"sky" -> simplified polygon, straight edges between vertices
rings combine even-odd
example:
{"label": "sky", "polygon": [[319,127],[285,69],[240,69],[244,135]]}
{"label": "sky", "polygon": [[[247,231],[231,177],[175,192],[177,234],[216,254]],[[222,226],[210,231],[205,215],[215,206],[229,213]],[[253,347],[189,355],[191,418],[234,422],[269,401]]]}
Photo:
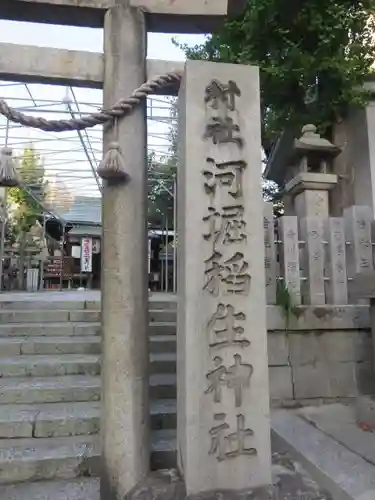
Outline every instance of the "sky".
{"label": "sky", "polygon": [[[76,133],[49,134],[31,129],[10,125],[8,143],[18,154],[31,142],[42,155],[47,173],[78,194],[91,196],[99,194],[82,142],[88,151],[93,167],[101,160],[101,128],[96,128],[82,134],[82,141]],[[65,87],[45,85],[15,85],[8,82],[0,82],[0,98],[4,98],[10,105],[28,113],[52,119],[68,118],[66,99],[68,95],[73,111],[77,110],[74,99],[79,102],[79,111],[84,112],[96,111],[100,107],[103,93],[99,90],[75,88],[73,94]],[[0,21],[0,42],[94,52],[102,52],[103,40],[103,30],[95,29],[27,23]],[[148,58],[180,61],[184,59],[184,53],[172,44],[172,40],[174,36],[181,42],[193,45],[204,40],[203,36],[192,35],[168,35],[149,33],[148,38]],[[165,139],[167,124],[162,118],[168,116],[168,104],[160,97],[149,102],[152,106],[152,115],[162,119],[148,120],[148,135],[149,148],[162,155],[168,145]],[[0,118],[0,141],[5,142],[7,120]],[[31,101],[30,92],[35,101]]]}
{"label": "sky", "polygon": [[[84,50],[92,52],[102,52],[103,40],[103,30],[99,29],[82,28],[65,26],[58,26],[28,23],[0,21],[0,41],[2,42],[23,44],[74,50]],[[172,44],[171,39],[174,35],[167,35],[151,33],[148,39],[148,58],[171,60],[184,60],[184,54]],[[195,35],[193,36],[180,36],[176,35],[181,42],[198,43],[205,37]]]}

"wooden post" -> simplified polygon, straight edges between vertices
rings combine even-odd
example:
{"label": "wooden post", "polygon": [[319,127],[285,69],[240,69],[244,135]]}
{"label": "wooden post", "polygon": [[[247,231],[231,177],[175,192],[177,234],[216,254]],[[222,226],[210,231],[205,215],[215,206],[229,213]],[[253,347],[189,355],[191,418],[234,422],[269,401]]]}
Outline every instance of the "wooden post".
{"label": "wooden post", "polygon": [[[114,137],[115,127],[104,132],[104,150],[111,140],[117,140],[124,154],[130,179],[128,183],[105,184],[103,192],[102,313],[103,356],[102,369],[102,444],[103,474],[101,480],[101,500],[122,500],[132,487],[148,473],[150,456],[149,439],[148,372],[148,353],[147,322],[148,310],[147,277],[147,207],[146,114],[144,101],[129,115],[118,123],[118,137]],[[143,13],[123,5],[117,5],[106,13],[104,31],[105,72],[104,81],[104,107],[108,107],[124,96],[128,96],[145,81],[146,49],[146,32]]]}

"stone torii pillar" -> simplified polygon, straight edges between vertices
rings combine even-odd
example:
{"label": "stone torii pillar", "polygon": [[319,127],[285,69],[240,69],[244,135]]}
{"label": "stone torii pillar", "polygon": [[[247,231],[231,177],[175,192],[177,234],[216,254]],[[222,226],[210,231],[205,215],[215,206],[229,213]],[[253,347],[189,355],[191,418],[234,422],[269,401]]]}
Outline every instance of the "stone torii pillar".
{"label": "stone torii pillar", "polygon": [[[101,498],[111,500],[121,499],[149,471],[148,344],[147,330],[148,326],[147,261],[147,211],[146,118],[145,103],[141,103],[130,116],[118,122],[118,141],[122,149],[130,179],[128,184],[104,184],[102,218],[103,243],[102,248],[102,329],[103,342],[102,361],[102,416],[101,421],[102,457]],[[110,106],[124,95],[128,95],[145,81],[146,41],[146,28],[143,14],[138,10],[119,3],[106,11],[104,27],[104,107]],[[103,153],[105,153],[113,137],[112,129],[104,133]]]}
{"label": "stone torii pillar", "polygon": [[[128,184],[105,185],[103,196],[102,318],[103,334],[103,370],[102,413],[103,473],[100,496],[103,500],[122,499],[148,473],[150,452],[149,439],[148,370],[147,213],[146,108],[145,103],[118,124],[118,141],[125,157],[130,180]],[[208,32],[215,22],[227,13],[227,0],[118,0],[106,11],[104,25],[104,46],[105,58],[104,81],[104,107],[110,106],[120,98],[129,95],[146,80],[146,45],[147,25],[154,31],[174,32]],[[104,152],[112,138],[112,131],[107,131],[104,136]]]}

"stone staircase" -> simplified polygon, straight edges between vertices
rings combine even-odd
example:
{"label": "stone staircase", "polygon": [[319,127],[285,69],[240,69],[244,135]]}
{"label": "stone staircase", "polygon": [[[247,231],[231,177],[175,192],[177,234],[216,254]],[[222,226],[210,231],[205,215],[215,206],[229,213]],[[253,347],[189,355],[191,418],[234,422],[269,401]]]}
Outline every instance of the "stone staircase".
{"label": "stone staircase", "polygon": [[[40,488],[43,483],[53,491],[60,488],[73,488],[76,481],[84,482],[88,476],[95,476],[100,452],[99,442],[100,414],[100,357],[101,347],[99,302],[94,302],[54,300],[50,303],[46,297],[45,301],[28,301],[0,302],[0,497],[9,500],[23,498],[19,491],[25,491],[25,498],[32,499],[30,487],[36,489],[35,498],[55,498],[42,495]],[[176,457],[176,302],[163,300],[151,300],[149,317],[150,361],[151,372],[150,381],[152,444],[151,465],[153,469],[175,466]],[[71,495],[73,499],[85,497]]]}

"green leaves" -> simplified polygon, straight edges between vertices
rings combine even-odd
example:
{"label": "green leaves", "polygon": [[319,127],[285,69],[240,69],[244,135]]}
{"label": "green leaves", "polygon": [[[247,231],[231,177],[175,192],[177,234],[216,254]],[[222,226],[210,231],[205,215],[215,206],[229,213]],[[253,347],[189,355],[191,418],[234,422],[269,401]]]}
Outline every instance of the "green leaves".
{"label": "green leaves", "polygon": [[272,143],[286,127],[292,126],[298,129],[308,121],[320,125],[320,132],[328,136],[335,120],[345,114],[349,106],[365,104],[368,95],[360,90],[366,78],[372,71],[371,66],[375,60],[374,22],[375,0],[352,1],[312,0],[302,2],[298,0],[248,0],[246,12],[240,19],[228,19],[223,30],[208,38],[202,46],[183,47],[188,58],[202,59],[245,64],[254,64],[260,66],[262,104],[264,121],[263,128],[263,139],[265,144]]}
{"label": "green leaves", "polygon": [[[22,181],[35,195],[37,199],[43,200],[45,193],[46,183],[44,180],[44,166],[39,155],[32,147],[27,147],[23,152],[18,161],[20,165],[19,170]],[[22,187],[9,189],[8,194],[8,198],[10,202],[17,206],[14,214],[14,222],[18,230],[27,232],[35,223],[41,212],[40,204]]]}

